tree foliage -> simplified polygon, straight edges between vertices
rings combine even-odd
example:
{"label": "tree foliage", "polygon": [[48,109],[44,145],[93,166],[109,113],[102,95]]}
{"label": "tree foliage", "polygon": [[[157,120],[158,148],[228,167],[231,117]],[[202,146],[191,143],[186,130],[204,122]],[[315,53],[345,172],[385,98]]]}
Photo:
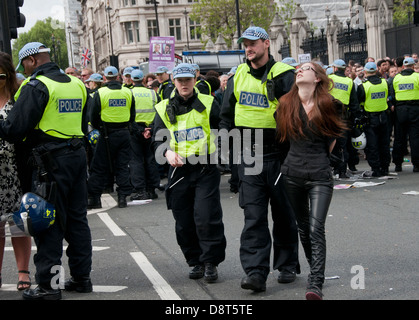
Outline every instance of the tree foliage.
{"label": "tree foliage", "polygon": [[[200,33],[209,37],[215,42],[220,33],[223,37],[230,48],[237,29],[236,8],[236,0],[202,0],[193,4],[192,12],[190,16],[192,20],[200,22]],[[276,12],[277,7],[273,0],[239,0],[240,24],[241,33],[252,24],[264,28],[267,32]]]}
{"label": "tree foliage", "polygon": [[[38,20],[34,26],[27,32],[18,35],[18,39],[13,42],[12,57],[16,66],[18,62],[18,52],[27,42],[38,42],[42,43],[51,49],[51,60],[57,63],[62,70],[68,67],[68,60],[66,38],[65,29],[57,27],[65,24],[58,23],[50,17],[44,20]],[[55,37],[55,51],[53,44],[52,35]],[[60,44],[58,48],[58,42],[58,40]]]}
{"label": "tree foliage", "polygon": [[406,25],[409,24],[409,16],[411,23],[413,20],[413,16],[414,8],[412,5],[412,0],[396,0],[394,1],[393,14],[393,24],[396,26]]}

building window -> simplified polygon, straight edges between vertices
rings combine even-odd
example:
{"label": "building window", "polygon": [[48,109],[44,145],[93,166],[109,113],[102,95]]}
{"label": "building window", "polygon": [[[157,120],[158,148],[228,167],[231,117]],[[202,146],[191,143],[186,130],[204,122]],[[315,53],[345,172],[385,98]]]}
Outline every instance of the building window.
{"label": "building window", "polygon": [[132,24],[131,22],[126,22],[125,25],[126,35],[126,39],[127,43],[133,43],[134,41],[133,29]]}
{"label": "building window", "polygon": [[133,6],[137,4],[137,0],[123,0],[124,2],[124,6]]}
{"label": "building window", "polygon": [[188,0],[188,3],[198,2],[200,0]]}
{"label": "building window", "polygon": [[157,27],[157,25],[156,20],[148,20],[147,22],[148,30],[148,34],[149,38],[153,37],[158,36]]}
{"label": "building window", "polygon": [[194,21],[190,19],[189,18],[190,38],[192,40],[196,40],[201,39],[200,26],[200,25],[199,21]]}
{"label": "building window", "polygon": [[136,21],[134,23],[134,29],[136,40],[136,42],[140,42],[140,34],[139,23],[140,22]]}
{"label": "building window", "polygon": [[178,0],[167,0],[167,4],[178,4]]}
{"label": "building window", "polygon": [[181,32],[180,19],[169,19],[169,32],[170,36],[174,36],[176,40],[182,40],[181,37]]}

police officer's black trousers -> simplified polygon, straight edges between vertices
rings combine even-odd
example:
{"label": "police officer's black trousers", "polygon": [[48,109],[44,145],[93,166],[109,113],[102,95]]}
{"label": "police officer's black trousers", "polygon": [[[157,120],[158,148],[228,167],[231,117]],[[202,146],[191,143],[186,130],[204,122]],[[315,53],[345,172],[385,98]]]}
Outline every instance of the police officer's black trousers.
{"label": "police officer's black trousers", "polygon": [[116,178],[118,196],[129,196],[132,192],[132,187],[130,182],[129,161],[130,163],[132,153],[130,141],[130,134],[127,128],[123,129],[113,129],[109,132],[107,142],[104,134],[102,132],[97,143],[96,150],[92,161],[90,174],[88,182],[88,192],[89,196],[100,197],[104,188],[109,180],[109,173],[113,172]]}
{"label": "police officer's black trousers", "polygon": [[217,265],[222,262],[225,258],[226,239],[224,235],[224,225],[222,219],[222,210],[220,200],[220,193],[219,189],[220,175],[216,165],[202,165],[200,164],[192,165],[187,164],[182,167],[177,167],[176,170],[172,167],[169,168],[169,172],[168,183],[166,187],[166,196],[168,208],[172,210],[176,223],[175,229],[177,241],[182,251],[189,266],[192,266],[209,262]]}
{"label": "police officer's black trousers", "polygon": [[321,288],[324,281],[324,276],[326,260],[326,251],[325,222],[326,218],[333,194],[333,181],[313,181],[300,178],[286,176],[286,189],[296,217],[301,241],[306,257],[310,267],[310,274],[308,278],[308,284],[317,286]]}
{"label": "police officer's black trousers", "polygon": [[381,169],[388,170],[389,165],[391,160],[390,154],[388,128],[388,116],[386,111],[381,112],[373,112],[375,113],[368,112],[369,119],[369,123],[365,126],[364,131],[366,136],[367,144],[365,150],[367,161],[373,171],[378,171]]}
{"label": "police officer's black trousers", "polygon": [[266,279],[270,270],[270,258],[272,243],[269,227],[268,216],[268,208],[270,203],[272,214],[273,226],[272,230],[273,244],[273,269],[277,269],[281,271],[299,272],[298,255],[298,233],[295,218],[284,187],[282,177],[280,177],[280,160],[275,160],[267,161],[266,159],[263,163],[262,173],[255,175],[246,174],[245,168],[246,166],[243,161],[238,166],[238,171],[240,180],[239,185],[239,201],[240,207],[244,209],[245,224],[241,236],[240,257],[242,266],[246,274],[260,273]]}
{"label": "police officer's black trousers", "polygon": [[131,183],[135,191],[136,190],[145,189],[146,187],[151,188],[158,188],[160,184],[160,176],[155,158],[154,153],[151,147],[151,139],[146,139],[142,137],[138,137],[137,135],[131,135],[132,158],[129,164],[130,172]]}
{"label": "police officer's black trousers", "polygon": [[[69,275],[78,278],[90,275],[92,260],[92,254],[91,235],[87,219],[87,190],[86,185],[87,163],[85,149],[82,147],[76,150],[72,150],[69,148],[62,149],[53,153],[54,161],[56,165],[56,169],[48,169],[48,176],[51,181],[55,181],[57,186],[57,195],[55,207],[57,217],[55,223],[46,230],[34,238],[37,248],[37,252],[34,256],[34,261],[36,268],[36,282],[40,285],[47,288],[51,285],[52,276],[55,284],[59,277],[56,273],[60,270],[63,247],[63,238],[68,242],[68,247],[66,253],[68,257]],[[68,271],[64,269],[66,276]]]}

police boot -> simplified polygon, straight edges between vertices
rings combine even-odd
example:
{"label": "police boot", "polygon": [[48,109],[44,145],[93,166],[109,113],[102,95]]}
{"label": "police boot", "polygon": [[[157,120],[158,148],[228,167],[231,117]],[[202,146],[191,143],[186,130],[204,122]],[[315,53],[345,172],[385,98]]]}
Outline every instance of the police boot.
{"label": "police boot", "polygon": [[34,289],[27,289],[23,292],[22,297],[23,299],[28,300],[59,300],[62,298],[60,289],[55,289],[45,288],[39,285]]}
{"label": "police boot", "polygon": [[85,277],[76,278],[72,277],[70,279],[66,281],[64,285],[66,291],[75,291],[81,293],[88,293],[92,292],[93,288],[91,280],[89,276],[85,276]]}
{"label": "police boot", "polygon": [[139,191],[132,196],[131,197],[130,199],[133,201],[136,200],[146,200],[151,199],[150,196],[150,194],[145,190],[147,189],[140,189]]}
{"label": "police boot", "polygon": [[89,194],[88,200],[87,209],[95,209],[102,208],[100,196],[90,196]]}
{"label": "police boot", "polygon": [[122,195],[118,195],[118,208],[123,208],[127,207],[127,205],[126,196]]}
{"label": "police boot", "polygon": [[151,188],[147,188],[147,192],[149,196],[149,199],[157,199],[158,197],[158,196],[155,192],[155,188],[153,187],[149,187]]}

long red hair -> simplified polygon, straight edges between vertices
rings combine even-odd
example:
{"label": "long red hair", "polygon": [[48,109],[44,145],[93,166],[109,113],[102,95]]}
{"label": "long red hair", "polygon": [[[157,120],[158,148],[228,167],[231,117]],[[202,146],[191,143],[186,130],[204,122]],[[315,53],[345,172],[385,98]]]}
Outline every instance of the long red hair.
{"label": "long red hair", "polygon": [[[319,81],[316,86],[313,94],[314,106],[310,113],[310,129],[315,128],[317,134],[332,137],[341,136],[346,128],[345,124],[342,120],[337,111],[337,107],[330,93],[330,91],[333,86],[333,81],[328,77],[323,69],[319,64],[312,62],[311,65],[314,69],[317,77]],[[294,139],[300,137],[304,137],[303,130],[303,123],[300,117],[300,111],[301,101],[298,92],[298,86],[294,83],[290,91],[281,97],[279,101],[276,114],[277,130],[280,142],[290,139]]]}

